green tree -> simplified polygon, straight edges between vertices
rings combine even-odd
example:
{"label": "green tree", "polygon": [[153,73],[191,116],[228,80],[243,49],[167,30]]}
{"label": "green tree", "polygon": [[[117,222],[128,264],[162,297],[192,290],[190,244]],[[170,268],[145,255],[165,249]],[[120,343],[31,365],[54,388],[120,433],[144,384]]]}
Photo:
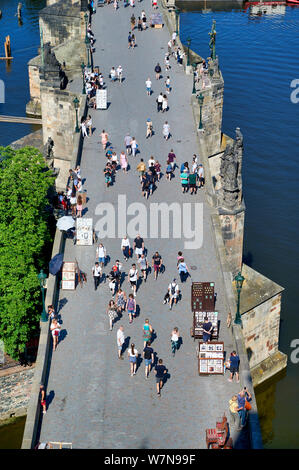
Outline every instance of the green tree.
{"label": "green tree", "polygon": [[18,358],[19,353],[23,351],[32,331],[37,327],[41,309],[40,303],[41,299],[37,275],[43,263],[42,255],[45,244],[50,238],[48,226],[48,213],[46,208],[49,203],[47,196],[48,192],[54,181],[52,173],[47,167],[41,153],[33,147],[25,147],[19,150],[14,150],[10,147],[0,147],[0,337],[4,342],[6,352],[14,358]]}

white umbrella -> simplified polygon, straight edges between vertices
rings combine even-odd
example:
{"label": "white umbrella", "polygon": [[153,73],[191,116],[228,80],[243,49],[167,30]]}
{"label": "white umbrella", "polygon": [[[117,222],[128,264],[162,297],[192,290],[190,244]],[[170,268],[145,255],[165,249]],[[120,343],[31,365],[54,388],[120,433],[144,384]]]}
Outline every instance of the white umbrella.
{"label": "white umbrella", "polygon": [[57,222],[57,227],[59,230],[63,230],[66,231],[71,228],[75,226],[75,220],[70,216],[64,216],[60,218],[59,218]]}

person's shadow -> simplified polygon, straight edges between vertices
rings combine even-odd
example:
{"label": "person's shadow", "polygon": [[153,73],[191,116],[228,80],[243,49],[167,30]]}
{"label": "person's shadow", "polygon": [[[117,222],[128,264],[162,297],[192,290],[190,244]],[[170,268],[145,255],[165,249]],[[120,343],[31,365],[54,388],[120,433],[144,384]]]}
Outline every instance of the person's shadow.
{"label": "person's shadow", "polygon": [[136,368],[136,372],[137,372],[140,366],[143,361],[142,356],[141,358],[141,354],[138,354],[137,359]]}
{"label": "person's shadow", "polygon": [[177,349],[178,351],[183,344],[183,340],[181,336],[178,338],[178,342]]}
{"label": "person's shadow", "polygon": [[46,399],[47,409],[48,409],[53,400],[55,396],[55,393],[52,389],[47,396]]}
{"label": "person's shadow", "polygon": [[122,353],[123,353],[128,349],[131,337],[129,336],[128,335],[125,339],[124,343],[123,344]]}
{"label": "person's shadow", "polygon": [[64,330],[61,330],[59,337],[59,339],[58,344],[64,340],[66,338],[67,334],[68,334],[66,329],[62,329]]}
{"label": "person's shadow", "polygon": [[153,330],[151,336],[150,342],[153,343],[157,337],[157,335],[155,331],[156,330]]}
{"label": "person's shadow", "polygon": [[140,316],[140,307],[137,303],[136,306],[136,311],[135,316],[136,318]]}

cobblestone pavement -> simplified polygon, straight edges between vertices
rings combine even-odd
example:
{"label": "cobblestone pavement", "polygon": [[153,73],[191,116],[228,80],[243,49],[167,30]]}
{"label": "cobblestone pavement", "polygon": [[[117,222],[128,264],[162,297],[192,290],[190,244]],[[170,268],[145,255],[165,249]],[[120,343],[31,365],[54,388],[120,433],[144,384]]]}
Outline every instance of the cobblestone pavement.
{"label": "cobblestone pavement", "polygon": [[[170,74],[173,88],[169,96],[169,111],[163,114],[157,113],[155,99],[160,92],[165,90],[165,73],[163,61],[170,35],[166,28],[135,32],[137,47],[133,50],[127,48],[127,38],[130,27],[130,16],[134,12],[136,19],[144,8],[148,18],[151,11],[149,1],[144,1],[133,8],[124,8],[122,2],[117,12],[112,5],[99,8],[93,18],[92,28],[97,38],[94,64],[99,65],[108,87],[109,110],[92,111],[93,122],[96,129],[92,137],[85,140],[81,168],[82,175],[89,199],[85,216],[92,217],[95,223],[100,219],[97,210],[99,203],[110,202],[117,213],[118,195],[126,195],[128,205],[134,202],[144,203],[148,209],[151,203],[168,202],[203,202],[203,246],[199,249],[185,250],[181,239],[145,239],[149,260],[156,249],[161,253],[166,269],[156,282],[151,273],[146,284],[140,284],[136,299],[141,313],[130,326],[126,313],[110,333],[105,311],[110,295],[108,284],[103,283],[95,293],[91,271],[95,258],[95,246],[87,247],[74,246],[70,240],[66,245],[65,260],[73,261],[76,257],[81,269],[89,274],[87,285],[74,291],[60,291],[61,318],[63,323],[62,339],[52,358],[47,391],[51,398],[47,414],[43,419],[40,440],[69,441],[77,448],[205,448],[205,428],[215,427],[215,421],[225,411],[228,415],[228,401],[239,388],[238,384],[227,382],[228,372],[223,376],[198,376],[196,344],[190,336],[192,317],[190,306],[191,278],[181,287],[182,299],[172,311],[162,303],[169,281],[178,276],[176,268],[176,255],[179,250],[184,250],[187,265],[197,267],[191,271],[193,281],[214,281],[217,294],[216,308],[220,316],[220,340],[224,341],[227,354],[232,350],[232,341],[225,324],[227,312],[219,263],[215,249],[210,219],[210,209],[205,202],[204,190],[199,191],[197,196],[182,195],[178,169],[171,183],[163,177],[152,197],[147,201],[141,196],[136,166],[142,156],[146,162],[152,154],[165,166],[167,154],[173,148],[179,164],[187,160],[191,163],[193,153],[197,153],[196,135],[190,104],[192,77],[185,75],[181,67],[172,60]],[[157,336],[152,345],[159,358],[163,358],[169,374],[160,399],[157,395],[153,371],[147,381],[144,375],[144,362],[139,366],[136,376],[130,377],[127,351],[123,361],[117,360],[116,332],[120,324],[124,326],[126,336],[142,352],[142,324],[148,316]],[[140,152],[136,157],[129,157],[130,169],[127,175],[118,170],[115,184],[108,189],[104,187],[103,167],[105,158],[99,136],[102,129],[106,130],[118,155],[124,147],[124,137],[127,132],[136,137]],[[111,260],[105,270],[107,274],[116,258],[121,259],[120,238],[103,240]],[[183,343],[175,358],[171,356],[170,335],[173,326],[179,327]],[[123,66],[124,83],[110,83],[108,76],[111,66]],[[151,139],[145,140],[145,122],[148,117],[152,118],[155,134]],[[166,119],[170,123],[172,137],[167,142],[162,138],[162,126]],[[163,79],[157,81],[153,71],[158,60],[163,68]],[[151,97],[146,95],[145,80],[151,76],[153,92]],[[123,285],[128,296],[130,292],[126,278]],[[123,264],[126,274],[132,260]]]}

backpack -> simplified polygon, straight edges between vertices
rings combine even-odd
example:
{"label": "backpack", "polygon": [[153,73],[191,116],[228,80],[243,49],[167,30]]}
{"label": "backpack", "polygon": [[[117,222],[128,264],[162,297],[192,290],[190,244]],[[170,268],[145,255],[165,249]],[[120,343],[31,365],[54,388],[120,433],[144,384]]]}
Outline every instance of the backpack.
{"label": "backpack", "polygon": [[175,295],[176,285],[171,284],[171,294],[174,295],[174,293]]}

